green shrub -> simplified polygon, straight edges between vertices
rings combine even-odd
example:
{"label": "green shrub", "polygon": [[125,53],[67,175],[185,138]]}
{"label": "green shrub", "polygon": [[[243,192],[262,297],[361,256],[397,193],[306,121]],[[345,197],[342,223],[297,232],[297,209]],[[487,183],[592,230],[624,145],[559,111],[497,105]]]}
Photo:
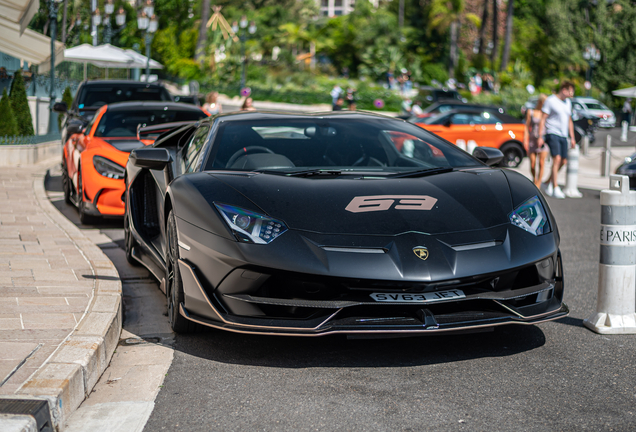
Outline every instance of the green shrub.
{"label": "green shrub", "polygon": [[[62,102],[65,102],[68,108],[70,108],[73,102],[73,98],[72,93],[70,87],[67,86],[64,91],[63,94],[62,98]],[[61,128],[63,117],[62,115],[58,115],[58,128]]]}
{"label": "green shrub", "polygon": [[17,135],[17,125],[11,105],[10,101],[5,88],[2,94],[2,99],[0,99],[0,137],[5,136],[13,136]]}
{"label": "green shrub", "polygon": [[23,79],[19,70],[15,72],[10,91],[10,97],[9,97],[14,116],[17,123],[17,135],[26,136],[30,136],[34,135],[33,122],[27,99],[26,90]]}

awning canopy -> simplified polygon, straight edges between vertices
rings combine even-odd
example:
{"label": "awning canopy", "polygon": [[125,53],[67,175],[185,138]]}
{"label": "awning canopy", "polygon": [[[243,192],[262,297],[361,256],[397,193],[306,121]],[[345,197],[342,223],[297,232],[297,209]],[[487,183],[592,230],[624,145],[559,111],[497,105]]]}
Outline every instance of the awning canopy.
{"label": "awning canopy", "polygon": [[628,88],[612,91],[612,94],[616,96],[623,97],[636,97],[636,87],[632,87]]}
{"label": "awning canopy", "polygon": [[27,27],[30,21],[37,12],[39,8],[39,0],[0,0],[0,17],[19,25],[19,34],[22,35]]}
{"label": "awning canopy", "polygon": [[[39,72],[45,72],[50,69],[51,39],[44,35],[28,29],[23,32],[20,31],[20,24],[11,21],[1,16],[0,17],[0,51],[11,56],[39,66]],[[56,41],[55,43],[56,59],[56,65],[64,60],[64,44]]]}

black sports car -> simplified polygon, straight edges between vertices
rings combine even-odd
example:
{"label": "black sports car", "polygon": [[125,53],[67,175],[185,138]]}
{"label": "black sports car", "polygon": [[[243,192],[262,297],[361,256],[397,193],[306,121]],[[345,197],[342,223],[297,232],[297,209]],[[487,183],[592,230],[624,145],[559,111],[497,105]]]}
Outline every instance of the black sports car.
{"label": "black sports car", "polygon": [[569,313],[563,299],[563,277],[557,226],[547,204],[532,182],[516,172],[488,167],[503,158],[499,149],[478,147],[472,156],[409,122],[363,113],[294,114],[246,112],[222,115],[163,133],[151,148],[133,150],[126,168],[126,251],[129,261],[142,263],[155,274],[167,296],[171,326],[178,332],[189,331],[198,324],[237,332],[313,336],[337,333],[360,334],[422,334],[438,332],[475,330],[508,323],[533,324],[562,317]]}

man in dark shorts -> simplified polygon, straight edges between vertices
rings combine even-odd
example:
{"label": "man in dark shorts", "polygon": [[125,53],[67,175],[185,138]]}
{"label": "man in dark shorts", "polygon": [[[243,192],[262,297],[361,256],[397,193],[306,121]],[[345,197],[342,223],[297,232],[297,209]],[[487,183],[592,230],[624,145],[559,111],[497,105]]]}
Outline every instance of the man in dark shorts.
{"label": "man in dark shorts", "polygon": [[538,146],[541,147],[544,142],[549,146],[553,162],[551,176],[544,190],[546,195],[562,199],[565,195],[557,183],[558,175],[559,170],[567,163],[567,155],[569,147],[574,148],[576,144],[572,119],[572,106],[569,98],[574,97],[574,85],[569,81],[563,81],[560,86],[557,94],[549,96],[544,103],[542,110],[543,114],[539,126],[539,133]]}

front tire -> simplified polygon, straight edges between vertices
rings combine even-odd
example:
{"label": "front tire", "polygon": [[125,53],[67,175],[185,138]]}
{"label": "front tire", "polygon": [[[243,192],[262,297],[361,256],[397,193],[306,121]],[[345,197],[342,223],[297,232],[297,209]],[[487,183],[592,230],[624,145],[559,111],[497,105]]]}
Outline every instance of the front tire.
{"label": "front tire", "polygon": [[72,204],[71,191],[71,184],[70,179],[68,175],[66,163],[62,163],[62,185],[64,196],[64,202],[67,204]]}
{"label": "front tire", "polygon": [[521,163],[525,154],[524,149],[518,143],[510,142],[503,145],[500,149],[504,156],[502,160],[499,165],[503,167],[512,168],[518,167]]}
{"label": "front tire", "polygon": [[179,256],[176,220],[173,211],[171,210],[168,217],[167,236],[167,255],[166,263],[167,267],[166,271],[167,277],[166,288],[168,316],[172,330],[177,333],[190,333],[196,331],[198,327],[195,323],[188,320],[180,314],[179,309],[180,305],[184,302],[184,293],[178,263]]}

